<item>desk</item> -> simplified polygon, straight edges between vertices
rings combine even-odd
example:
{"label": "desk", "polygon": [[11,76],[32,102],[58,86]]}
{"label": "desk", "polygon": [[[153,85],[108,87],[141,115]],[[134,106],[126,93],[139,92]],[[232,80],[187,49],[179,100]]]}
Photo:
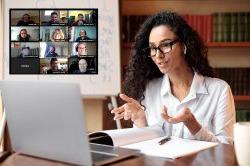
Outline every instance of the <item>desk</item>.
{"label": "desk", "polygon": [[[149,156],[145,155],[139,155],[138,157],[134,157],[126,160],[121,161],[117,163],[110,164],[110,165],[115,166],[121,166],[119,165],[125,166],[129,165],[144,166],[142,165],[149,166],[185,166],[190,166],[188,165],[195,166],[233,166],[238,165],[236,160],[234,148],[232,145],[221,144],[217,146],[203,151],[202,151],[198,153],[173,160],[156,157]],[[13,154],[12,155],[5,160],[5,161],[0,164],[2,166],[35,166],[33,165],[40,166],[68,166],[70,165],[58,162],[56,162],[27,156],[23,155]]]}

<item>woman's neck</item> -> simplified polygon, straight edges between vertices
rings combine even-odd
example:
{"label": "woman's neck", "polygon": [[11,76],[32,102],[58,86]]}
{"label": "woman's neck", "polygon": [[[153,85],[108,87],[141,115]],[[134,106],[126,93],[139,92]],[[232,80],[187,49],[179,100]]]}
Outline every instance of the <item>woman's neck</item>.
{"label": "woman's neck", "polygon": [[184,99],[188,94],[189,93],[192,82],[193,81],[194,73],[192,69],[188,67],[184,68],[179,69],[181,70],[175,70],[174,72],[168,73],[168,75],[170,83],[172,94],[180,100],[180,101]]}
{"label": "woman's neck", "polygon": [[177,70],[173,72],[169,73],[168,72],[168,76],[172,85],[179,86],[184,84],[188,84],[192,85],[189,83],[192,83],[193,78],[194,74],[193,70],[189,68],[188,68],[181,70]]}

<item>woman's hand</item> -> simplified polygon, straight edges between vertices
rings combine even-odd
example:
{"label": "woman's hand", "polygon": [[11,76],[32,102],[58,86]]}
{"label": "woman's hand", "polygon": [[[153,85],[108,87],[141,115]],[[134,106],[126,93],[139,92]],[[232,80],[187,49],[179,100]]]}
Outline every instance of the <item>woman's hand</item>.
{"label": "woman's hand", "polygon": [[147,126],[145,114],[143,107],[139,104],[139,102],[134,99],[129,97],[124,94],[120,94],[120,98],[126,102],[125,104],[117,108],[115,108],[110,112],[115,114],[114,120],[121,119],[127,120],[131,119],[136,126],[139,127],[143,127]]}
{"label": "woman's hand", "polygon": [[175,124],[178,123],[183,122],[187,128],[188,128],[192,135],[194,135],[201,129],[201,125],[198,122],[194,116],[191,112],[189,108],[185,108],[181,111],[175,116],[174,117],[170,117],[167,112],[167,108],[168,107],[164,106],[161,115],[167,122]]}

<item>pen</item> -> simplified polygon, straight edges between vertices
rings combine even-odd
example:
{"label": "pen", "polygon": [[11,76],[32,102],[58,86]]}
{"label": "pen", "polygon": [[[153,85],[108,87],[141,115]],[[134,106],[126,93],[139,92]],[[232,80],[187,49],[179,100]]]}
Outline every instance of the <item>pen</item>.
{"label": "pen", "polygon": [[170,137],[166,137],[162,139],[158,142],[160,146],[161,145],[162,145],[171,140],[171,138]]}

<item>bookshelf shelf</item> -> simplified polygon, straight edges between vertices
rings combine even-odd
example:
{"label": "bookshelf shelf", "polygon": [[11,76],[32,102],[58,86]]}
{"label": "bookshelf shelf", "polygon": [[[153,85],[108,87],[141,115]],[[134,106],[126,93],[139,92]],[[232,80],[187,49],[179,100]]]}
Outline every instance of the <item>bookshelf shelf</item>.
{"label": "bookshelf shelf", "polygon": [[[250,42],[209,42],[208,44],[207,42],[207,47],[212,48],[229,47],[235,47],[233,48],[240,47],[250,47]],[[132,42],[123,42],[122,45],[123,48],[131,48]]]}
{"label": "bookshelf shelf", "polygon": [[207,46],[210,47],[250,47],[250,42],[211,42],[207,43]]}
{"label": "bookshelf shelf", "polygon": [[250,101],[250,95],[246,96],[234,96],[234,100],[237,101]]}

